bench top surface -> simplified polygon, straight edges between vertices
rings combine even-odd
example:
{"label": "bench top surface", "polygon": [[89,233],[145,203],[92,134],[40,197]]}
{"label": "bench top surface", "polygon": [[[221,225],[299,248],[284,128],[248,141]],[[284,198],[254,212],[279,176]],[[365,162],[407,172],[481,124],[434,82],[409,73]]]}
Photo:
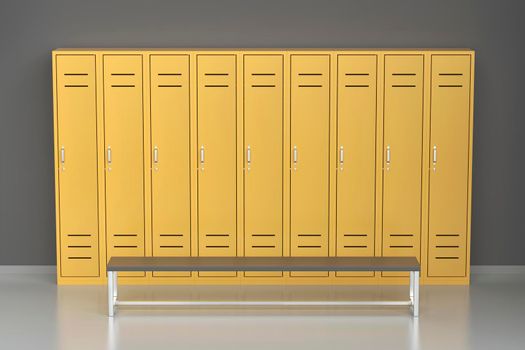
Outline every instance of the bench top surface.
{"label": "bench top surface", "polygon": [[112,257],[107,265],[107,271],[420,271],[420,265],[416,257]]}

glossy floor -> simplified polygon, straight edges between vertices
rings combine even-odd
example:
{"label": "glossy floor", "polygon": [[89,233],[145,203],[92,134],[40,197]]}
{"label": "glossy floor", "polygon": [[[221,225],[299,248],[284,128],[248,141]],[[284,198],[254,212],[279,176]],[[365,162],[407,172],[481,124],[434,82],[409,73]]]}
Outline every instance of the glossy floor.
{"label": "glossy floor", "polygon": [[[415,321],[406,308],[251,308],[131,309],[121,309],[113,320],[106,316],[106,288],[101,286],[56,286],[52,274],[23,274],[1,273],[0,278],[0,349],[238,349],[389,349],[525,349],[525,276],[516,274],[476,274],[470,287],[454,286],[426,286],[421,288],[421,317]],[[119,290],[122,298],[174,299],[230,299],[239,300],[262,299],[368,299],[375,298],[404,299],[407,292],[406,287],[319,287],[266,286],[176,287],[124,287]]]}

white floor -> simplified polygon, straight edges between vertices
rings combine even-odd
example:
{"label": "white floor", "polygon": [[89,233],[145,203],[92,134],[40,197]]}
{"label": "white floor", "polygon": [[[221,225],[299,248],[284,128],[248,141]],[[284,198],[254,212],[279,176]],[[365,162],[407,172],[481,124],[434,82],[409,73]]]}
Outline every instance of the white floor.
{"label": "white floor", "polygon": [[[0,273],[0,349],[204,349],[299,349],[303,350],[312,349],[438,349],[443,350],[466,349],[525,349],[525,276],[514,274],[476,274],[470,287],[438,286],[421,287],[421,314],[419,320],[414,320],[406,307],[389,308],[249,308],[135,309],[128,308],[120,310],[114,319],[106,317],[106,288],[101,286],[57,286],[51,274],[18,274]],[[232,299],[239,300],[284,298],[291,299],[313,299],[336,298],[340,299],[405,298],[407,292],[406,287],[290,287],[271,286],[173,287],[124,287],[119,292],[123,299],[127,297],[161,299]]]}

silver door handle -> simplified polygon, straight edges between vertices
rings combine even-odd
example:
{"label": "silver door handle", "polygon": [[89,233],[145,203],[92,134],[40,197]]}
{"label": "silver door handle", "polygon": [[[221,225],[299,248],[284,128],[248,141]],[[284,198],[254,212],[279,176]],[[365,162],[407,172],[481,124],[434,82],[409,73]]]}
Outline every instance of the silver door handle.
{"label": "silver door handle", "polygon": [[153,159],[155,164],[159,163],[158,162],[158,148],[159,147],[155,146],[153,152]]}
{"label": "silver door handle", "polygon": [[297,167],[298,157],[298,153],[297,146],[294,146],[293,151],[293,157],[294,169],[295,171]]}
{"label": "silver door handle", "polygon": [[204,164],[205,158],[205,153],[204,146],[201,146],[200,151],[200,164],[202,165],[202,169]]}
{"label": "silver door handle", "polygon": [[343,146],[340,146],[339,153],[339,161],[341,170],[343,169],[344,161],[344,150]]}
{"label": "silver door handle", "polygon": [[250,170],[251,162],[251,146],[248,146],[247,149],[246,154],[246,158],[248,169],[249,170]]}
{"label": "silver door handle", "polygon": [[112,151],[110,146],[108,146],[107,151],[107,161],[110,166],[112,163]]}
{"label": "silver door handle", "polygon": [[433,147],[433,160],[434,166],[437,162],[437,147],[435,144]]}
{"label": "silver door handle", "polygon": [[65,162],[65,148],[63,147],[61,147],[60,155],[61,159],[61,163],[64,164]]}
{"label": "silver door handle", "polygon": [[389,165],[390,165],[391,161],[391,155],[390,146],[387,146],[386,149],[386,164]]}

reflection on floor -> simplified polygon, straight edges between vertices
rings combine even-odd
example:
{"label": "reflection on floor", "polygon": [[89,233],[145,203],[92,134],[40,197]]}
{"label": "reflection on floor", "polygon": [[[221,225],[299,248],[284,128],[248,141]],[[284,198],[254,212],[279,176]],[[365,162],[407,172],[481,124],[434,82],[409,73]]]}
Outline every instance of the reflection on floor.
{"label": "reflection on floor", "polygon": [[[515,274],[477,274],[470,287],[452,286],[426,286],[421,288],[421,317],[416,321],[412,318],[407,308],[335,308],[331,307],[293,308],[196,308],[146,309],[128,308],[120,310],[113,320],[106,316],[106,289],[102,286],[56,286],[53,274],[11,274],[0,274],[0,349],[149,349],[302,349],[446,349],[524,349],[525,339],[525,276]],[[406,298],[406,287],[394,286],[377,287],[269,286],[124,287],[120,288],[121,298],[174,299],[232,299],[239,300],[262,299],[337,299]]]}

